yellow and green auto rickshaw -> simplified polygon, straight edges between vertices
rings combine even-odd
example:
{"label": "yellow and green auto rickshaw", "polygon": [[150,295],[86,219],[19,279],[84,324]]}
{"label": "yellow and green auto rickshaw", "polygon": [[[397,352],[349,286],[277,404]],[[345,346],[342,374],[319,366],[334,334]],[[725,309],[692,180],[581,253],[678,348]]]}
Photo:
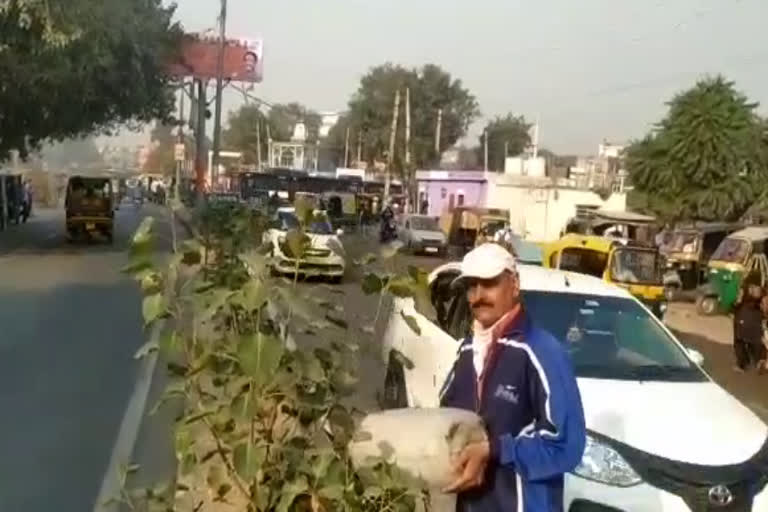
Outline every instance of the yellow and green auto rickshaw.
{"label": "yellow and green auto rickshaw", "polygon": [[497,231],[509,228],[509,211],[504,209],[472,207],[457,207],[446,212],[440,217],[439,224],[441,229],[446,236],[448,253],[451,258],[460,258],[470,250],[483,243],[493,240],[493,236]]}
{"label": "yellow and green auto rickshaw", "polygon": [[591,235],[567,234],[559,240],[547,245],[544,250],[543,261],[545,267],[582,273],[597,277],[626,289],[649,308],[657,317],[662,318],[666,309],[667,302],[665,297],[662,276],[663,258],[657,249],[622,240],[612,239]]}
{"label": "yellow and green auto rickshaw", "polygon": [[676,226],[672,232],[669,241],[659,248],[666,258],[666,271],[664,275],[665,292],[669,302],[688,294],[695,293],[702,284],[706,282],[708,271],[708,264],[712,255],[724,239],[729,235],[743,228],[743,224],[722,222],[696,223]]}
{"label": "yellow and green auto rickshaw", "polygon": [[698,288],[696,301],[697,311],[703,315],[713,315],[719,313],[729,313],[737,300],[741,281],[747,273],[754,270],[760,273],[764,285],[768,276],[768,260],[765,255],[768,250],[768,226],[750,226],[731,234],[722,241],[710,258],[708,268],[707,282]]}

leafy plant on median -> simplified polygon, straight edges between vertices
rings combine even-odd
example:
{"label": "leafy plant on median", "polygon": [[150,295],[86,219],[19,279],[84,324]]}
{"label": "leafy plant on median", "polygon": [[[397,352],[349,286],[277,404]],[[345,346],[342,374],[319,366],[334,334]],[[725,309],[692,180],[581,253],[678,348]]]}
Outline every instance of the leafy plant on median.
{"label": "leafy plant on median", "polygon": [[[157,343],[143,347],[140,356],[160,349],[174,378],[162,399],[183,398],[184,410],[175,427],[175,448],[182,478],[170,489],[142,490],[122,497],[135,508],[139,502],[149,510],[199,510],[220,501],[251,512],[328,511],[407,511],[424,508],[419,483],[383,462],[372,469],[354,471],[346,449],[354,430],[353,412],[343,402],[356,391],[359,347],[333,304],[314,301],[298,291],[295,283],[272,274],[270,248],[261,244],[265,216],[238,205],[212,205],[202,214],[203,238],[186,242],[163,269],[152,263],[151,221],[145,221],[134,236],[128,270],[144,290],[143,311],[147,326],[167,320],[165,332]],[[415,271],[406,278],[390,273],[377,277],[384,284],[377,293],[407,294],[421,274]],[[293,347],[285,328],[286,318],[294,329],[299,325],[315,334],[316,347]],[[305,241],[304,227],[312,218],[312,212],[299,202],[296,213],[301,225],[287,234],[287,239]],[[306,243],[291,244],[294,254],[303,255]],[[185,496],[179,500],[173,499],[179,491]]]}

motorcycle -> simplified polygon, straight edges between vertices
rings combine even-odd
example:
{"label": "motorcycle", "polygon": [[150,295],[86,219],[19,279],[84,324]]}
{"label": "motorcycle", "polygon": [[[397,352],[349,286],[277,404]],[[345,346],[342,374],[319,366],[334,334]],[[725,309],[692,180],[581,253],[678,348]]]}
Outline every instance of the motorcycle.
{"label": "motorcycle", "polygon": [[396,225],[394,219],[383,220],[380,231],[380,243],[387,243],[396,239],[397,239],[397,230]]}

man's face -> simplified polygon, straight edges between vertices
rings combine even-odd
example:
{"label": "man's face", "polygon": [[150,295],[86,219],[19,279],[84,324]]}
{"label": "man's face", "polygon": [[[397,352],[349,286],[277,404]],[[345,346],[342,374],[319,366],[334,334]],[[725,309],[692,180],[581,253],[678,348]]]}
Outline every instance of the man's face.
{"label": "man's face", "polygon": [[492,325],[517,305],[519,301],[519,281],[517,275],[506,271],[495,278],[489,279],[469,279],[468,284],[467,295],[474,317],[482,326],[486,328]]}

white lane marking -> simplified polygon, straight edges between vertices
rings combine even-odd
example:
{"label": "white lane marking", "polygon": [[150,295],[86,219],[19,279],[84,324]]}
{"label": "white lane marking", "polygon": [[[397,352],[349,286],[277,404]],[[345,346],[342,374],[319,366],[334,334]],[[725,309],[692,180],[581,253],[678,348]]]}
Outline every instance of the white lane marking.
{"label": "white lane marking", "polygon": [[[120,497],[120,474],[121,468],[130,465],[135,445],[142,422],[154,371],[157,363],[158,351],[154,351],[142,359],[137,375],[136,384],[125,411],[103,480],[93,508],[93,512],[118,512],[121,504],[113,499]],[[156,341],[162,332],[163,322],[155,324],[150,336],[150,340]]]}

